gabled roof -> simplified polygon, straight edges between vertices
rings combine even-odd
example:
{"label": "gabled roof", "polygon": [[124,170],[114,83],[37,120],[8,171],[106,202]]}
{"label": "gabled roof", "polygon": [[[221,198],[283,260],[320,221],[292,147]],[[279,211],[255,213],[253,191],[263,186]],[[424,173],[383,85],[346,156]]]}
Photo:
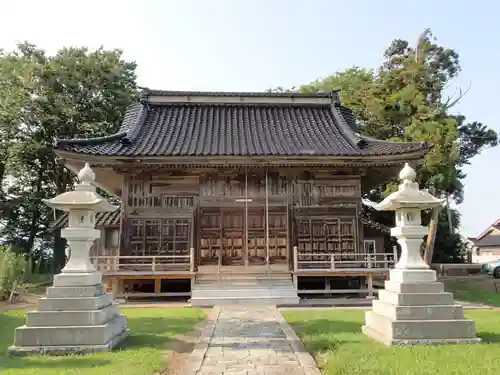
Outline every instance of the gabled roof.
{"label": "gabled roof", "polygon": [[500,235],[489,235],[479,240],[476,238],[469,238],[473,245],[477,247],[483,248],[484,247],[500,247]]}
{"label": "gabled roof", "polygon": [[482,232],[476,237],[472,237],[468,238],[472,241],[475,241],[480,240],[485,237],[491,233],[496,230],[499,231],[500,231],[500,219],[498,220],[497,220],[489,226]]}
{"label": "gabled roof", "polygon": [[355,134],[356,123],[352,111],[340,104],[337,92],[327,93],[237,93],[209,92],[178,92],[145,90],[138,101],[128,108],[118,133],[105,137],[83,139],[55,140],[56,149],[83,154],[132,157],[143,156],[336,156],[354,157],[401,154],[420,152],[425,153],[431,146],[421,142],[400,142],[382,141]]}
{"label": "gabled roof", "polygon": [[474,246],[481,247],[500,247],[500,220],[498,220],[493,223],[484,231],[476,237],[469,237],[468,239]]}

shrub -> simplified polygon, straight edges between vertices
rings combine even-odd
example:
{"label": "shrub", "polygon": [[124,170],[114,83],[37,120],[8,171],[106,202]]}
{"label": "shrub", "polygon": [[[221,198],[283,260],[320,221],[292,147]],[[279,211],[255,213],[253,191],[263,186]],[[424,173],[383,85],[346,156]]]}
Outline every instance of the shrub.
{"label": "shrub", "polygon": [[28,263],[23,255],[15,253],[9,247],[0,247],[0,299],[8,299],[10,296],[12,291],[23,282],[29,268]]}

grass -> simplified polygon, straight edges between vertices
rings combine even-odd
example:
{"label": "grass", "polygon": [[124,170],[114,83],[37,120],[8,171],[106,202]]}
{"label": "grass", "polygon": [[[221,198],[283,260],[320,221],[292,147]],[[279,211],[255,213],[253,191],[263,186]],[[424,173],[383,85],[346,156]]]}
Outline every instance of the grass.
{"label": "grass", "polygon": [[491,278],[471,278],[466,279],[448,280],[445,281],[446,290],[454,293],[454,299],[465,301],[485,304],[492,306],[500,307],[500,292],[496,292],[494,285],[495,280],[500,286],[500,280],[496,280]]}
{"label": "grass", "polygon": [[80,356],[52,357],[44,356],[20,357],[10,357],[6,355],[7,349],[12,343],[14,328],[24,324],[26,310],[20,310],[0,311],[0,346],[4,351],[0,356],[0,374],[5,375],[108,375],[151,375],[165,370],[166,366],[165,352],[169,345],[175,340],[174,336],[191,330],[195,324],[203,320],[204,316],[202,310],[191,308],[130,308],[121,310],[127,317],[127,326],[131,330],[131,334],[118,350],[113,352],[92,354]]}
{"label": "grass", "polygon": [[307,348],[316,357],[324,375],[357,375],[361,374],[380,375],[433,375],[437,374],[448,375],[487,375],[500,373],[500,313],[495,310],[477,310],[468,312],[467,317],[475,319],[477,332],[484,340],[485,344],[399,347],[387,347],[369,339],[361,333],[361,327],[364,321],[364,312],[356,310],[343,311],[337,310],[292,310],[285,312],[285,317],[295,329]]}

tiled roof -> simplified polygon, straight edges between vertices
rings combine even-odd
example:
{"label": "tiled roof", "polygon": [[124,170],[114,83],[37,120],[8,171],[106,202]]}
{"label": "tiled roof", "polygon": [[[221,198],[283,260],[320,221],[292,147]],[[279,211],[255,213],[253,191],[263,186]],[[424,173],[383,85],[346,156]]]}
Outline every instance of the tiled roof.
{"label": "tiled roof", "polygon": [[[147,91],[138,102],[129,107],[118,133],[110,136],[90,139],[56,140],[56,148],[77,153],[116,156],[356,156],[402,154],[428,150],[430,145],[420,142],[409,143],[381,141],[357,135],[354,130],[356,122],[351,111],[339,103],[337,93],[214,93]],[[211,99],[202,103],[191,99],[203,97]],[[151,101],[154,96],[163,100]],[[173,96],[185,100],[172,100]]]}

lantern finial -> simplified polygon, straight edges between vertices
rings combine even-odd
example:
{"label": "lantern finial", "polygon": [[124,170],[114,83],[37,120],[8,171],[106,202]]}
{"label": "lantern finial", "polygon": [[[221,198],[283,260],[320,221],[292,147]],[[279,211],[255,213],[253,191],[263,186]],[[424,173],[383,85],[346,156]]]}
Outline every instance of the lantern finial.
{"label": "lantern finial", "polygon": [[78,174],[78,179],[80,180],[81,184],[92,184],[95,180],[95,174],[88,163],[87,162],[83,168],[82,168]]}
{"label": "lantern finial", "polygon": [[414,169],[407,163],[406,162],[402,170],[400,171],[399,176],[400,180],[405,181],[403,182],[409,181],[407,182],[412,182],[414,181],[416,177],[416,173]]}

